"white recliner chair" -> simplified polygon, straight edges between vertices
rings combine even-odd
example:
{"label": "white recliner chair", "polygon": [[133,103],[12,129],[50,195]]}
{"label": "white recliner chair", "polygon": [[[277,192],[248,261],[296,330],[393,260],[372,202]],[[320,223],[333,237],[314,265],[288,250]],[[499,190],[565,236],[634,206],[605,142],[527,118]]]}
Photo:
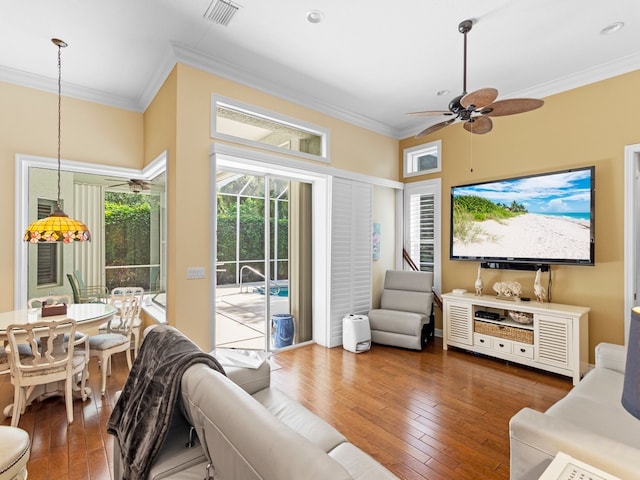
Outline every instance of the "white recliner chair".
{"label": "white recliner chair", "polygon": [[433,274],[428,272],[388,270],[385,275],[384,286],[381,297],[380,308],[371,310],[368,315],[370,323],[372,341],[375,343],[401,347],[410,349],[421,350],[434,333],[434,322],[432,314],[433,302]]}

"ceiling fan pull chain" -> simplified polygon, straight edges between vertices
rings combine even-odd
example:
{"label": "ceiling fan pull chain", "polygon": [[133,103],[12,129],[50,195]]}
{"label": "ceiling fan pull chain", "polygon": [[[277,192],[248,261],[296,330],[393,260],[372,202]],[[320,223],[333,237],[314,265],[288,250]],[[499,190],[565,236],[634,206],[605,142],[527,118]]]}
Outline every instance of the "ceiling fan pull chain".
{"label": "ceiling fan pull chain", "polygon": [[473,165],[473,135],[471,135],[470,138],[470,173],[472,173],[474,172]]}

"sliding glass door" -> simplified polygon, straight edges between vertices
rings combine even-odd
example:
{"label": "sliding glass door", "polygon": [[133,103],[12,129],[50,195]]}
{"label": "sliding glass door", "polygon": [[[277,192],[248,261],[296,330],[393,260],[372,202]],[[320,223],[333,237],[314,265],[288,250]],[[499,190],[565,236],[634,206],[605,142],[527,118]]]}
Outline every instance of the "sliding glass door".
{"label": "sliding glass door", "polygon": [[250,174],[239,171],[218,171],[216,176],[217,204],[216,312],[216,347],[274,350],[311,339],[311,284],[305,280],[304,275],[310,275],[310,271],[301,274],[298,265],[305,263],[305,257],[310,257],[311,235],[305,221],[311,210],[310,196],[300,192],[311,189],[310,185],[275,176]]}

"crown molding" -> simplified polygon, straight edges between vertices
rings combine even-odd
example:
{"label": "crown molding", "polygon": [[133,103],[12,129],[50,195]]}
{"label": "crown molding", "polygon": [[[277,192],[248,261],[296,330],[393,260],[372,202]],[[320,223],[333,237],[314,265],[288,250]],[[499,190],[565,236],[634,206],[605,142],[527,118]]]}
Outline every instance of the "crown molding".
{"label": "crown molding", "polygon": [[633,54],[616,60],[598,65],[594,67],[543,83],[528,89],[512,93],[506,98],[527,97],[542,98],[560,93],[605,80],[640,69],[640,54]]}
{"label": "crown molding", "polygon": [[255,89],[342,120],[351,124],[362,127],[387,136],[397,138],[398,130],[383,123],[309,96],[307,93],[282,86],[259,77],[241,69],[230,63],[202,53],[177,43],[172,43],[175,53],[178,62],[227,79]]}
{"label": "crown molding", "polygon": [[[397,128],[310,96],[302,91],[284,87],[241,69],[230,63],[202,53],[178,43],[171,43],[166,50],[157,68],[136,99],[112,95],[96,89],[89,88],[66,82],[64,84],[64,96],[70,97],[136,112],[144,112],[160,89],[168,76],[178,62],[264,92],[328,115],[351,124],[397,139],[412,137],[427,125],[422,123],[419,128],[414,125],[403,128]],[[534,87],[504,95],[501,99],[524,97],[543,98],[604,80],[640,69],[640,54],[635,54],[550,81],[539,84]],[[0,66],[0,81],[19,85],[52,93],[57,93],[57,81],[50,78],[18,70]]]}
{"label": "crown molding", "polygon": [[[144,111],[136,100],[119,96],[109,94],[102,91],[81,86],[67,82],[63,82],[63,96],[69,97],[101,104],[113,107],[139,112]],[[0,81],[15,84],[26,87],[57,94],[58,90],[57,80],[42,76],[2,66],[0,66]]]}
{"label": "crown molding", "polygon": [[178,61],[174,49],[172,45],[168,45],[164,52],[164,53],[154,72],[142,90],[139,96],[140,100],[139,104],[143,106],[142,111],[146,111],[149,106],[159,91]]}

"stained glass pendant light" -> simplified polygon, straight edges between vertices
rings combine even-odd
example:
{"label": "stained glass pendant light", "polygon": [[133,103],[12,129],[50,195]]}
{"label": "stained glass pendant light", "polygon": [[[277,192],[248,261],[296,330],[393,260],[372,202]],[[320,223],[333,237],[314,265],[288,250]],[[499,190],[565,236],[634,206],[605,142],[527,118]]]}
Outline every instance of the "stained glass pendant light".
{"label": "stained glass pendant light", "polygon": [[89,230],[83,223],[77,220],[69,218],[61,209],[60,191],[61,163],[61,48],[68,46],[64,41],[55,38],[51,40],[58,48],[58,135],[57,164],[57,207],[49,216],[43,219],[37,220],[28,227],[24,235],[24,241],[35,243],[47,242],[45,243],[58,242],[70,243],[76,241],[91,241],[91,236]]}

